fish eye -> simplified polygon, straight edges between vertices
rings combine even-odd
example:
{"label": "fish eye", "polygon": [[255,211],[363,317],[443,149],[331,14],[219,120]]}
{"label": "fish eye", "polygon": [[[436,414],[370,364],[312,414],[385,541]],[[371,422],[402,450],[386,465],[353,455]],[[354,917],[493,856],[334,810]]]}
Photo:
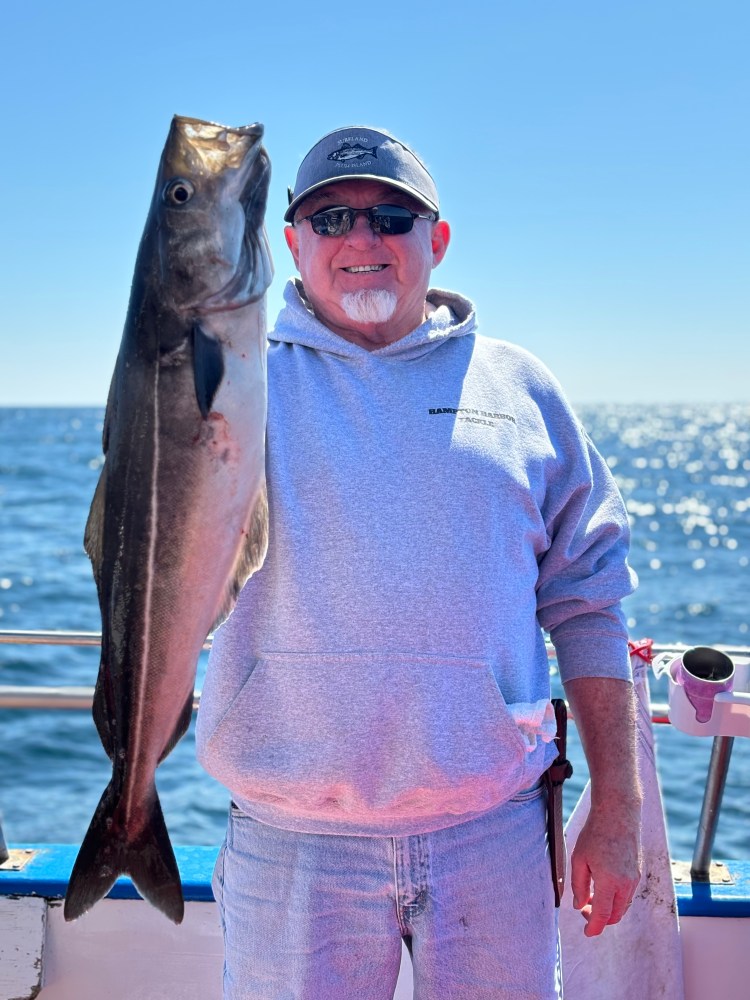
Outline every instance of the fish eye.
{"label": "fish eye", "polygon": [[194,193],[194,187],[190,181],[180,178],[176,178],[167,183],[163,193],[163,199],[166,203],[178,206],[184,204],[191,199]]}

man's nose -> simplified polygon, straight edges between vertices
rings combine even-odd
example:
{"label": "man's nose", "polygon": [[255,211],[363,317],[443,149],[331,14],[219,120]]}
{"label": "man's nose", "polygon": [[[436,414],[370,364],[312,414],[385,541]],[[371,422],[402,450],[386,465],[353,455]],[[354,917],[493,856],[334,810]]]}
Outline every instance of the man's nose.
{"label": "man's nose", "polygon": [[356,214],[353,223],[352,227],[347,235],[347,241],[368,245],[372,245],[380,240],[380,234],[374,232],[370,224],[370,221],[367,213],[363,211]]}

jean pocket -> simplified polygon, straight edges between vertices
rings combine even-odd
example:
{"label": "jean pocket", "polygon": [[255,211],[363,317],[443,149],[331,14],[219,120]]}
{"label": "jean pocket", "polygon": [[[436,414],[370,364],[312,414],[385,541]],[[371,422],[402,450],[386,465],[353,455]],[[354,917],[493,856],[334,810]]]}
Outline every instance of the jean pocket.
{"label": "jean pocket", "polygon": [[546,794],[546,789],[543,783],[540,779],[528,788],[522,789],[517,792],[511,797],[509,801],[519,803],[532,801]]}
{"label": "jean pocket", "polygon": [[224,927],[223,906],[224,876],[226,850],[227,848],[227,839],[222,842],[213,870],[211,884],[214,898],[218,906],[222,927]]}

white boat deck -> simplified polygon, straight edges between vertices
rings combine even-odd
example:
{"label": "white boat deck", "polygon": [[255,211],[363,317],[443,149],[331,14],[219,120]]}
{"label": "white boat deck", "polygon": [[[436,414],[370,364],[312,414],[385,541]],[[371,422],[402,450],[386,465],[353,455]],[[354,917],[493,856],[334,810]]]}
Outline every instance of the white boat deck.
{"label": "white boat deck", "polygon": [[[217,910],[211,894],[210,879],[218,847],[176,847],[186,904],[185,921],[178,927],[138,897],[129,879],[119,879],[109,896],[78,921],[65,923],[61,903],[77,850],[77,845],[23,845],[11,851],[10,861],[0,865],[0,1000],[221,1000],[223,948]],[[689,862],[673,870],[680,927],[675,967],[678,971],[680,949],[685,982],[684,1000],[748,1000],[750,988],[750,859],[725,862],[711,882],[691,878]],[[732,738],[750,735],[743,730],[728,736],[716,734],[708,778],[700,834],[692,864],[695,872],[707,873]],[[90,705],[91,690],[0,689],[0,707],[81,708]],[[0,633],[0,642],[57,642],[96,645],[98,634]],[[625,983],[608,982],[600,1000],[658,1000],[648,996],[634,996]],[[405,948],[395,1000],[412,998],[411,963]],[[645,941],[643,948],[633,948],[632,962],[659,962],[658,952]],[[667,707],[650,705],[651,720],[666,721]],[[750,649],[735,651],[748,662],[746,681],[750,687]],[[747,711],[743,702],[742,723],[750,716],[750,690]],[[568,990],[565,1000],[580,1000]],[[591,976],[585,976],[585,989],[591,986]],[[599,941],[606,947],[607,931]],[[565,939],[566,955],[570,944],[571,937]]]}

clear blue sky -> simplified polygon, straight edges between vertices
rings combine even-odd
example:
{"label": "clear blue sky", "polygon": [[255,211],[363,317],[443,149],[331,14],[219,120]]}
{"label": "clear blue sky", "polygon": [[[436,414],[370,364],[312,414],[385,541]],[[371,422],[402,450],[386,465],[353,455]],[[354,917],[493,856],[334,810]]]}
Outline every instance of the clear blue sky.
{"label": "clear blue sky", "polygon": [[521,343],[550,365],[574,402],[747,399],[750,382],[750,58],[750,8],[745,0],[515,0],[324,5],[292,0],[276,3],[134,0],[118,5],[77,1],[15,4],[3,13],[2,296],[0,404],[103,404],[121,334],[134,262],[160,154],[173,112],[235,125],[262,120],[274,171],[267,220],[277,272],[268,307],[274,316],[292,264],[281,233],[286,190],[306,149],[324,132],[349,123],[386,127],[412,144],[432,168],[454,236],[447,258],[434,274],[435,284],[461,291],[477,303],[482,332]]}

